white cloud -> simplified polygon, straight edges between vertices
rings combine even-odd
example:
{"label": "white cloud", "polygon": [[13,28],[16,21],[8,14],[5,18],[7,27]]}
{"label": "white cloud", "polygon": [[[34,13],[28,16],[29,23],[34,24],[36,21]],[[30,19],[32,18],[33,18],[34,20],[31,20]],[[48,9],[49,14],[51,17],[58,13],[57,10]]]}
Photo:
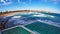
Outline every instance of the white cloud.
{"label": "white cloud", "polygon": [[59,1],[60,3],[60,0],[50,0],[54,3],[52,4],[58,4]]}
{"label": "white cloud", "polygon": [[18,0],[18,3],[22,2],[20,1],[22,0]]}
{"label": "white cloud", "polygon": [[50,0],[38,0],[41,2],[48,2]]}
{"label": "white cloud", "polygon": [[21,0],[18,0],[18,3],[26,4],[26,2],[22,2]]}
{"label": "white cloud", "polygon": [[12,4],[12,2],[11,1],[7,2],[5,2],[9,0],[4,1],[6,0],[0,0],[0,2],[2,2],[2,4],[0,3],[0,5],[4,5]]}
{"label": "white cloud", "polygon": [[6,3],[5,2],[4,0],[0,0],[0,2]]}
{"label": "white cloud", "polygon": [[40,0],[40,1],[48,3],[48,2],[52,2],[54,4],[58,4],[59,1],[60,3],[60,0]]}
{"label": "white cloud", "polygon": [[3,5],[13,4],[11,3],[13,2],[10,2],[2,4]]}
{"label": "white cloud", "polygon": [[33,0],[29,0],[29,3],[33,2],[31,1]]}
{"label": "white cloud", "polygon": [[52,0],[53,4],[58,4],[58,0]]}

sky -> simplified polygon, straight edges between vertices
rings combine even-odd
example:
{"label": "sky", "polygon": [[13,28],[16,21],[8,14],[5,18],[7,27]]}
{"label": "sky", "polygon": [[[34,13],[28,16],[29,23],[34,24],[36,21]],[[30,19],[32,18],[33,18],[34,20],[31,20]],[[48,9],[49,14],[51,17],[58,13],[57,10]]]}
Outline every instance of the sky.
{"label": "sky", "polygon": [[47,10],[51,12],[60,13],[60,0],[0,0],[0,12],[3,11],[8,10],[9,11],[22,10]]}

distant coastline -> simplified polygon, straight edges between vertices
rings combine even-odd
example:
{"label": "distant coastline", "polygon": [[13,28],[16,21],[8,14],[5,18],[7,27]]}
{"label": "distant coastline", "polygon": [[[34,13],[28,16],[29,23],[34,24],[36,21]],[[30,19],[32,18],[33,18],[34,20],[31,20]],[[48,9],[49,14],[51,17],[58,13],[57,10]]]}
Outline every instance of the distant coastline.
{"label": "distant coastline", "polygon": [[17,11],[12,11],[0,12],[0,17],[3,16],[10,16],[16,14],[23,12],[45,12],[47,11],[43,11],[35,10],[15,10]]}

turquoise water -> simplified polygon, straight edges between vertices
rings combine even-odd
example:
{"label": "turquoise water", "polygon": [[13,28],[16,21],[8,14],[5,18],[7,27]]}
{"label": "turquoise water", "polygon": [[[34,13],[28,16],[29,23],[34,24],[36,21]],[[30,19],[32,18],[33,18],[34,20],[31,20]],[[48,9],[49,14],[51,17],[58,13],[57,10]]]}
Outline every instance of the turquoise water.
{"label": "turquoise water", "polygon": [[7,30],[3,31],[2,34],[32,34],[30,32],[21,27],[17,27]]}
{"label": "turquoise water", "polygon": [[60,34],[60,28],[55,26],[50,25],[40,22],[35,22],[31,24],[24,26],[33,31],[39,32],[37,34],[39,33],[44,34]]}

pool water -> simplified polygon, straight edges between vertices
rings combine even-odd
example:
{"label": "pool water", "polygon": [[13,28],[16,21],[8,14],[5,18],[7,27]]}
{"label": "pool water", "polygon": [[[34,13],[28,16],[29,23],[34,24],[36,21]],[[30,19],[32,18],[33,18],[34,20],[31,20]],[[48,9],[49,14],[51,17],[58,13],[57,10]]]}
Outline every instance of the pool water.
{"label": "pool water", "polygon": [[60,34],[60,28],[58,27],[57,27],[50,25],[40,22],[36,22],[32,23],[28,25],[24,26],[31,30],[35,32],[35,31],[39,33],[36,34],[40,33],[43,34]]}
{"label": "pool water", "polygon": [[32,33],[28,31],[22,27],[18,26],[13,28],[12,28],[2,31],[2,34],[30,34]]}

